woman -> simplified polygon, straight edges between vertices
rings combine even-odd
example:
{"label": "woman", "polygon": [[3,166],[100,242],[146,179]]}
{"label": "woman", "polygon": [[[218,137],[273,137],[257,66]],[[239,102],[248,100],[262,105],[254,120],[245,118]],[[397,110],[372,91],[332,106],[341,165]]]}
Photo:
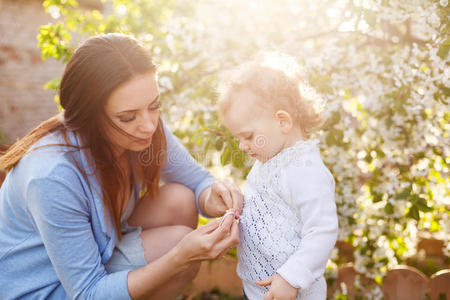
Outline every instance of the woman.
{"label": "woman", "polygon": [[[238,188],[230,182],[218,182],[204,169],[197,164],[160,119],[160,101],[156,78],[156,68],[145,48],[132,38],[119,34],[108,34],[91,38],[78,48],[67,65],[61,81],[60,101],[65,113],[49,119],[14,144],[0,159],[0,168],[9,171],[0,191],[0,298],[63,299],[68,298],[91,299],[171,299],[181,291],[194,277],[202,260],[217,258],[239,242],[236,218],[242,209],[243,198]],[[228,215],[221,225],[217,219],[195,230],[199,212],[208,217],[222,216],[228,209],[234,209],[236,216]],[[161,178],[166,184],[159,189]]]}

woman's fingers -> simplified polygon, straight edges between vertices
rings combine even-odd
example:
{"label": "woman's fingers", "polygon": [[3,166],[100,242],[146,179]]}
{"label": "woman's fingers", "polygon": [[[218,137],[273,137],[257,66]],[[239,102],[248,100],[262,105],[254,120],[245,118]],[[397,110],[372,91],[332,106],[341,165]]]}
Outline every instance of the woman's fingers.
{"label": "woman's fingers", "polygon": [[211,231],[210,237],[212,241],[214,244],[223,239],[231,230],[231,226],[233,222],[234,218],[233,214],[229,214],[231,215],[227,215],[222,218],[218,219],[219,221],[220,226],[218,226],[212,233]]}
{"label": "woman's fingers", "polygon": [[[202,233],[209,233],[207,234],[214,232],[219,227],[221,227],[225,234],[230,231],[229,230],[231,225],[231,223],[234,218],[234,213],[228,211],[225,215],[220,218],[215,219],[211,221],[204,225],[200,226],[197,230]],[[214,237],[219,234],[217,233],[212,237]]]}
{"label": "woman's fingers", "polygon": [[214,210],[218,212],[218,214],[224,214],[225,210],[233,208],[237,213],[236,218],[242,213],[243,203],[244,200],[243,195],[237,185],[227,180],[222,181],[215,181],[211,187],[210,201],[214,204]]}
{"label": "woman's fingers", "polygon": [[196,231],[200,234],[201,237],[204,251],[204,258],[212,258],[214,259],[220,257],[226,253],[229,249],[235,246],[239,243],[238,220],[235,219],[235,215],[233,211],[228,212],[221,218],[216,219],[211,221],[207,224],[199,227]]}
{"label": "woman's fingers", "polygon": [[230,247],[228,247],[222,250],[222,252],[220,252],[220,254],[215,257],[217,259],[222,257],[223,256],[234,247],[232,246]]}
{"label": "woman's fingers", "polygon": [[208,233],[212,232],[218,228],[220,224],[221,220],[222,219],[216,219],[209,221],[207,224],[200,226],[197,228],[198,232],[204,233]]}
{"label": "woman's fingers", "polygon": [[221,240],[216,243],[215,246],[216,249],[221,252],[219,257],[224,254],[231,248],[235,246],[239,243],[239,231],[238,224],[237,220],[232,220],[231,230],[230,231],[229,235],[227,235]]}
{"label": "woman's fingers", "polygon": [[244,198],[242,193],[236,184],[227,180],[224,180],[223,183],[227,188],[228,189],[232,199],[232,206],[229,206],[229,208],[233,208],[237,210],[239,212],[239,216],[242,211]]}
{"label": "woman's fingers", "polygon": [[233,207],[233,201],[232,196],[230,191],[224,182],[220,181],[216,181],[213,185],[212,190],[212,192],[217,194],[223,201],[227,208],[229,208]]}

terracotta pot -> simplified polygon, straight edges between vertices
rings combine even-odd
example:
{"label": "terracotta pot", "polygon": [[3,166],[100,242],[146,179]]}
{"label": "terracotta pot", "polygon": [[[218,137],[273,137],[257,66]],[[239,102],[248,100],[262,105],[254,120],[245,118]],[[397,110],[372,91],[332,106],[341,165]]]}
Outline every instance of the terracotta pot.
{"label": "terracotta pot", "polygon": [[393,269],[388,271],[383,282],[382,289],[386,300],[424,300],[426,295],[428,286],[428,278],[421,272],[415,268],[407,266],[398,266]]}
{"label": "terracotta pot", "polygon": [[225,256],[221,258],[213,261],[205,261],[201,263],[200,269],[197,275],[194,279],[190,288],[187,294],[194,295],[203,292],[208,292],[215,288],[219,289],[223,293],[233,296],[242,296],[242,282],[236,273],[237,259],[231,257]]}
{"label": "terracotta pot", "polygon": [[428,292],[431,300],[432,300],[442,299],[442,295],[443,295],[447,298],[443,298],[445,299],[450,299],[450,269],[445,269],[447,270],[442,270],[431,276],[431,278],[428,283],[428,287],[429,291]]}

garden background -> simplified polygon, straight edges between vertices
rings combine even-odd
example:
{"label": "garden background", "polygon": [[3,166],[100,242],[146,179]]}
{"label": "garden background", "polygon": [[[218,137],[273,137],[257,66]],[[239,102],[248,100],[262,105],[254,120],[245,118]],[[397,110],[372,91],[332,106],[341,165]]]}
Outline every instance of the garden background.
{"label": "garden background", "polygon": [[[387,272],[403,264],[414,267],[406,276],[422,276],[425,283],[425,293],[413,291],[420,299],[433,298],[427,282],[437,272],[448,274],[444,282],[450,287],[450,273],[441,270],[449,269],[450,245],[450,183],[449,174],[450,152],[450,75],[449,60],[450,38],[450,6],[447,0],[314,0],[203,0],[193,1],[171,0],[114,0],[108,1],[86,0],[78,2],[74,0],[0,0],[0,144],[7,145],[58,111],[57,89],[64,66],[78,44],[91,35],[109,32],[122,32],[131,34],[144,43],[158,65],[163,117],[195,158],[220,179],[231,178],[242,186],[253,161],[240,152],[235,139],[220,124],[216,112],[217,88],[221,75],[229,69],[249,59],[262,50],[280,51],[293,55],[304,68],[311,83],[326,100],[326,123],[319,135],[322,157],[336,179],[336,200],[340,222],[339,241],[328,265],[326,275],[330,287],[329,299],[339,298],[380,299],[386,286]],[[236,293],[231,290],[194,296],[200,299],[226,298],[225,292]],[[356,276],[348,282],[337,276],[348,271]]]}

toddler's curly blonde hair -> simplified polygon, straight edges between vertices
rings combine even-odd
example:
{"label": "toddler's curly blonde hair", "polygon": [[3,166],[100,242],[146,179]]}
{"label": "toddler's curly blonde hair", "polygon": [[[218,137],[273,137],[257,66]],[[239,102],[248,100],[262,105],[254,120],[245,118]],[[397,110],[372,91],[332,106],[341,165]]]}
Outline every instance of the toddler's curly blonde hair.
{"label": "toddler's curly blonde hair", "polygon": [[323,100],[309,84],[306,79],[304,73],[294,58],[288,55],[275,52],[265,52],[252,61],[232,70],[222,82],[219,88],[219,113],[222,118],[227,114],[231,106],[237,98],[235,96],[237,92],[249,91],[256,95],[260,104],[275,111],[280,110],[284,110],[291,114],[295,125],[299,126],[306,137],[307,137],[322,125]]}

